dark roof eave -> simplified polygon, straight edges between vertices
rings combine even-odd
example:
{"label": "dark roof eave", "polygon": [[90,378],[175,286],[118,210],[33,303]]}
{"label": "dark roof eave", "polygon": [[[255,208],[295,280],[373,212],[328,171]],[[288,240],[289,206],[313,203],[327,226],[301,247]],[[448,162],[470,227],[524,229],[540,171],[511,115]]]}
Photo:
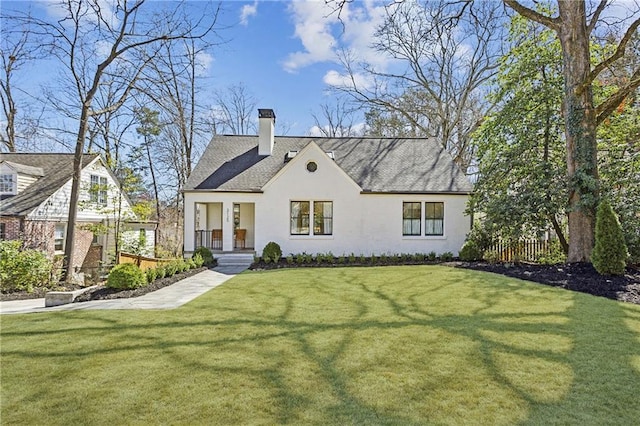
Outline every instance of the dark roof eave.
{"label": "dark roof eave", "polygon": [[236,190],[232,190],[210,189],[184,189],[180,192],[185,193],[212,193],[210,192],[219,193],[254,193],[259,194],[265,192],[261,189],[256,189]]}
{"label": "dark roof eave", "polygon": [[387,194],[400,195],[463,195],[472,195],[474,191],[392,191],[380,191],[362,190],[360,193],[364,195],[383,195]]}

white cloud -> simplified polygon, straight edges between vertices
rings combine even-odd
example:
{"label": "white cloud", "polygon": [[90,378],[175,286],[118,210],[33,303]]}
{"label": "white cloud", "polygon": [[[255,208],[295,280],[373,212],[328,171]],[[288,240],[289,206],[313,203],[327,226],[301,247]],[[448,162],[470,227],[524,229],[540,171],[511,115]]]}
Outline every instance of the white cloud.
{"label": "white cloud", "polygon": [[245,5],[241,8],[240,18],[240,22],[243,26],[247,26],[250,17],[254,17],[258,14],[257,13],[258,0],[255,0],[253,4],[249,4]]}
{"label": "white cloud", "polygon": [[323,78],[323,82],[330,86],[340,88],[349,88],[356,87],[362,90],[366,90],[371,89],[374,85],[374,81],[370,75],[359,73],[355,73],[352,75],[346,74],[342,74],[335,70],[329,70]]}
{"label": "white cloud", "polygon": [[338,53],[342,48],[358,53],[358,60],[365,61],[379,68],[383,68],[391,59],[370,47],[373,36],[378,26],[383,22],[386,11],[383,2],[372,0],[354,3],[346,2],[339,19],[336,12],[332,13],[332,8],[323,1],[311,0],[304,0],[291,3],[289,8],[295,27],[295,37],[301,41],[304,50],[291,53],[283,64],[285,70],[292,72],[313,64],[323,62],[338,62]]}
{"label": "white cloud", "polygon": [[196,52],[195,58],[196,66],[196,72],[197,76],[206,76],[208,73],[214,60],[214,56],[204,51]]}

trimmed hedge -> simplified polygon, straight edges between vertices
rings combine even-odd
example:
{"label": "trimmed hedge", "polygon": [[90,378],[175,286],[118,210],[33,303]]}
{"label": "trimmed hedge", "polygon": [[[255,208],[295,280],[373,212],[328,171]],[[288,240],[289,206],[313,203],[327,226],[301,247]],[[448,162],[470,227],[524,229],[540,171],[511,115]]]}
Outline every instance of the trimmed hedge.
{"label": "trimmed hedge", "polygon": [[276,263],[279,261],[282,256],[282,251],[280,247],[277,243],[273,242],[267,243],[262,252],[262,257],[265,263],[271,262]]}
{"label": "trimmed hedge", "polygon": [[209,266],[213,265],[214,261],[212,251],[205,247],[199,247],[194,250],[192,257],[193,256],[194,257],[199,255],[203,261],[203,265],[208,266]]}

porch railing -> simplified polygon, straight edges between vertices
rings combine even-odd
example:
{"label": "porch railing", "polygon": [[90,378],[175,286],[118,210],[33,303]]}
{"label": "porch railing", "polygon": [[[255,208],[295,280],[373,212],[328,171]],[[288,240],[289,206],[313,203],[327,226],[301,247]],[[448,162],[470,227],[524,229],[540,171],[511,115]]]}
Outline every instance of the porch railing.
{"label": "porch railing", "polygon": [[205,247],[211,250],[222,250],[222,230],[214,229],[216,230],[195,230],[195,248],[201,247]]}

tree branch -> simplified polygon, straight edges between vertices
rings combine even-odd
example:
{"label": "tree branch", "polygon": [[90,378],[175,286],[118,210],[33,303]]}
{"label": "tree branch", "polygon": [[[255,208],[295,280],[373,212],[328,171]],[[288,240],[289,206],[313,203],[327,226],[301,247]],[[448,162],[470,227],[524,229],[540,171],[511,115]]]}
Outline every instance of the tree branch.
{"label": "tree branch", "polygon": [[609,1],[610,0],[601,0],[594,13],[589,23],[587,28],[588,34],[591,34],[601,14],[606,7]]}
{"label": "tree branch", "polygon": [[504,3],[511,8],[521,15],[545,26],[556,31],[559,31],[561,23],[560,17],[552,18],[544,15],[532,9],[526,7],[521,4],[515,0],[503,0]]}
{"label": "tree branch", "polygon": [[600,125],[622,102],[622,101],[640,86],[640,68],[637,68],[631,77],[628,84],[619,89],[618,91],[608,97],[608,98],[595,108],[596,112],[596,125]]}
{"label": "tree branch", "polygon": [[589,84],[594,81],[597,76],[605,69],[614,62],[624,56],[627,45],[640,25],[640,18],[637,18],[631,25],[627,30],[618,45],[615,52],[610,56],[595,66],[593,70],[591,71],[587,84]]}

